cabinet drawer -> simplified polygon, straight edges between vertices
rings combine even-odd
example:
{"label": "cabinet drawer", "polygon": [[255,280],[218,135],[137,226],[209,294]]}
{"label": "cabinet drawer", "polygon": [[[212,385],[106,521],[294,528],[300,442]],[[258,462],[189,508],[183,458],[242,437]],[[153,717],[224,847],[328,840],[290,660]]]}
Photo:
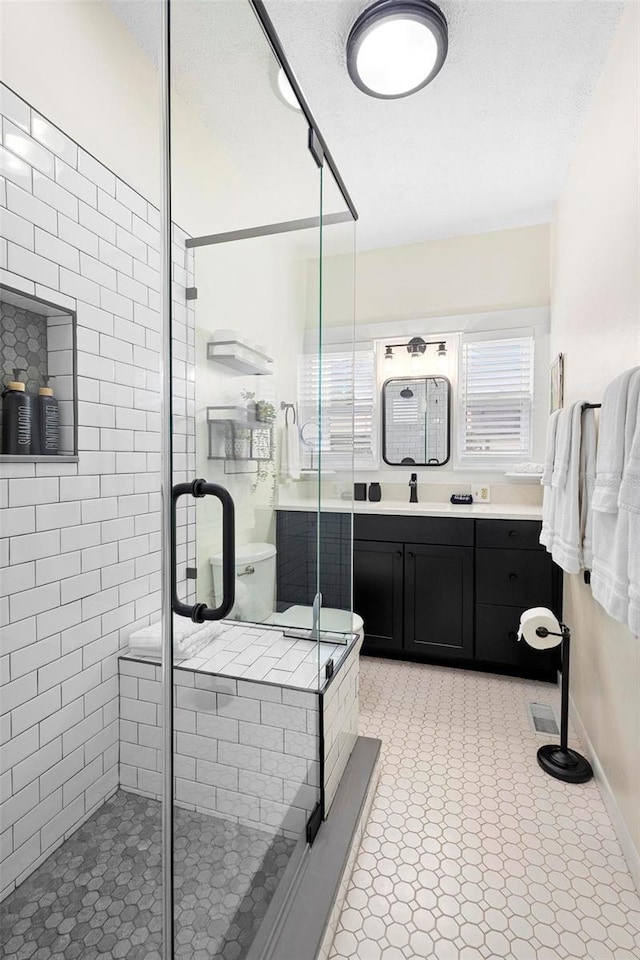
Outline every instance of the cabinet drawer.
{"label": "cabinet drawer", "polygon": [[481,548],[503,548],[524,550],[528,549],[545,550],[539,542],[541,522],[519,520],[515,521],[480,519],[476,522],[476,545]]}
{"label": "cabinet drawer", "polygon": [[510,666],[519,666],[530,670],[555,671],[559,662],[559,648],[545,651],[534,650],[524,641],[517,642],[517,634],[521,615],[525,608],[480,604],[476,604],[476,631],[475,654],[477,660],[492,663],[498,663]]}
{"label": "cabinet drawer", "polygon": [[354,518],[354,538],[395,543],[433,544],[459,546],[474,546],[474,521],[462,518],[409,516],[375,515],[356,514]]}
{"label": "cabinet drawer", "polygon": [[479,549],[476,552],[476,602],[481,603],[515,606],[526,608],[533,606],[549,606],[553,603],[552,582],[552,564],[550,556],[544,552],[527,550]]}

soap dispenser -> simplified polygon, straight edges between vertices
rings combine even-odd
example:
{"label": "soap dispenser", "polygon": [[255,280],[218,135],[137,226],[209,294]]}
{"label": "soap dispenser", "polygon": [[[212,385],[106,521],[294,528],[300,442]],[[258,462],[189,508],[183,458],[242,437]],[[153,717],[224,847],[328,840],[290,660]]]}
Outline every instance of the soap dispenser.
{"label": "soap dispenser", "polygon": [[59,446],[59,405],[53,394],[53,389],[48,385],[49,377],[44,376],[44,385],[39,388],[38,395],[38,427],[39,451],[41,455],[54,456],[58,454]]}
{"label": "soap dispenser", "polygon": [[20,376],[21,370],[13,368],[14,379],[8,382],[3,393],[3,412],[2,453],[9,455],[31,455],[38,454],[36,398],[26,392],[25,383]]}

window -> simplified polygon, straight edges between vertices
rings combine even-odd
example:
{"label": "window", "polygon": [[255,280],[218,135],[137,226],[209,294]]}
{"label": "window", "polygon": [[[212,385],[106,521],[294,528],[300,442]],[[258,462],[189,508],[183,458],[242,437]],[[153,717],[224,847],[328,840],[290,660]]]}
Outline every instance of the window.
{"label": "window", "polygon": [[463,342],[461,354],[459,432],[459,460],[461,466],[480,465],[501,467],[530,458],[532,443],[532,426],[534,343],[533,335],[499,339],[470,339]]}
{"label": "window", "polygon": [[[355,354],[351,352],[325,353],[321,360],[317,355],[304,355],[299,358],[298,381],[300,424],[302,431],[303,467],[311,467],[310,454],[317,455],[319,443],[317,426],[321,415],[321,435],[323,467],[329,469],[350,469],[353,463],[357,469],[368,469],[377,466],[374,419],[375,377],[374,354],[372,350],[356,350]],[[315,455],[312,463],[317,466]]]}

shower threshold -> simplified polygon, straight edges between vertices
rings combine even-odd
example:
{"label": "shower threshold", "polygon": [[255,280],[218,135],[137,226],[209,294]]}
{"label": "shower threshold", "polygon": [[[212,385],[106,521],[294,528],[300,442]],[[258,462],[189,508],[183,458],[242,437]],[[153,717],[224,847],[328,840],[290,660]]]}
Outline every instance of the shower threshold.
{"label": "shower threshold", "polygon": [[[90,960],[105,956],[130,960],[161,960],[161,807],[158,801],[119,790],[0,904],[0,952],[5,960]],[[174,807],[174,912],[176,960],[241,960],[246,957],[296,846],[295,841],[221,819]]]}

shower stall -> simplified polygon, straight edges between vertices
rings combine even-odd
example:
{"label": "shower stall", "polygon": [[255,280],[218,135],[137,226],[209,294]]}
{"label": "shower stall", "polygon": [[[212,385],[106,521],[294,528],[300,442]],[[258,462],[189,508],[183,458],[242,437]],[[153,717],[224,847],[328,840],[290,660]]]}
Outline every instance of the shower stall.
{"label": "shower stall", "polygon": [[[2,547],[1,946],[6,958],[276,958],[319,832],[328,830],[356,741],[360,622],[353,616],[351,580],[355,235],[356,211],[261,0],[155,0],[139,3],[44,4],[41,22],[28,28],[79,61],[78,70],[40,71],[48,84],[34,82],[30,66],[3,54],[24,44],[24,11],[8,12],[3,36],[0,288],[3,384],[22,366],[33,389],[50,380],[59,406],[61,447],[56,455],[1,455]],[[308,942],[308,960],[327,951],[327,932]],[[339,515],[324,504],[344,500]]]}

